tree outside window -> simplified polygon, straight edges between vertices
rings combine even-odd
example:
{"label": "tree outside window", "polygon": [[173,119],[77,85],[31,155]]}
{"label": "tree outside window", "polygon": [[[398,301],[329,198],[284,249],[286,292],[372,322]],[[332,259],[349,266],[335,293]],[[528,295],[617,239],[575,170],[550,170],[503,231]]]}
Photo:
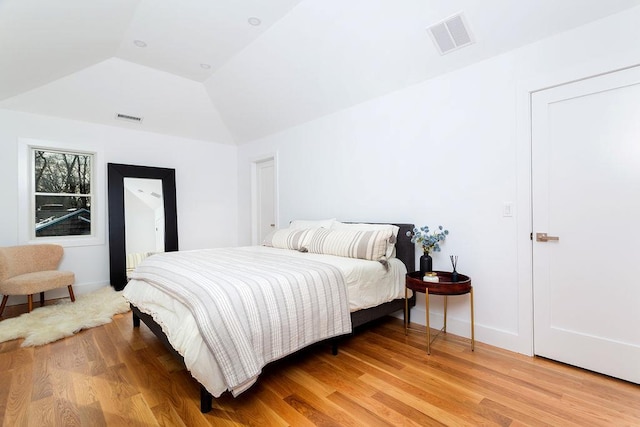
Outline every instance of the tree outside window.
{"label": "tree outside window", "polygon": [[93,154],[45,150],[36,148],[32,150],[34,165],[35,237],[92,235],[91,217],[92,187],[91,189]]}

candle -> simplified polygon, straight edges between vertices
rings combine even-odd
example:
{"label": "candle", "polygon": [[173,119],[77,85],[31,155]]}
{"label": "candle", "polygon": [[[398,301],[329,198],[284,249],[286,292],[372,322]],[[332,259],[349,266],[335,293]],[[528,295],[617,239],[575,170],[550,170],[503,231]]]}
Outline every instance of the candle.
{"label": "candle", "polygon": [[425,274],[423,278],[423,281],[428,282],[439,282],[439,279],[437,273],[433,272],[429,272]]}

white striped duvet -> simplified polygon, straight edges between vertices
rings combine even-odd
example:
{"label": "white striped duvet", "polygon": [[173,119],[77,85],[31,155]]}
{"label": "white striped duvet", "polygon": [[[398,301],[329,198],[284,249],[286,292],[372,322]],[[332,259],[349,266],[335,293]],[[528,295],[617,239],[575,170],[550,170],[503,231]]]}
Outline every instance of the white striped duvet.
{"label": "white striped duvet", "polygon": [[[391,271],[387,272],[377,262],[311,254],[301,254],[295,251],[260,247],[249,247],[161,254],[150,258],[137,270],[124,292],[126,298],[144,312],[150,314],[162,327],[173,347],[184,357],[186,365],[194,377],[216,397],[230,389],[236,396],[253,384],[263,365],[313,342],[350,332],[349,306],[343,296],[358,288],[371,289],[359,304],[365,308],[403,296],[403,288],[399,283],[405,272],[398,260],[392,264]],[[193,288],[195,283],[207,282],[215,274],[222,274],[231,290],[217,290],[217,298],[204,295],[200,283]],[[288,284],[287,296],[281,295],[279,304],[273,296],[273,290],[266,291],[265,283],[276,281],[280,287],[284,276],[298,276],[292,289]],[[234,341],[230,334],[234,329],[241,331],[244,337],[234,348],[221,350],[220,346],[229,340]],[[240,280],[261,283],[258,298],[255,291],[236,286]],[[311,290],[301,290],[300,277],[310,276],[310,271],[316,271],[310,281]],[[320,290],[317,279],[320,275],[331,276],[328,290]],[[176,281],[186,280],[187,296],[177,294],[175,290]],[[232,322],[224,319],[232,305],[242,314]],[[380,282],[380,278],[388,278],[382,291],[373,289],[372,282]],[[221,330],[222,336],[209,336],[220,322],[228,326]],[[212,318],[200,311],[204,306],[216,306]],[[229,272],[240,264],[240,277],[231,276]],[[268,337],[256,336],[254,332],[262,329],[266,329]],[[266,275],[265,270],[271,270],[276,276]],[[267,260],[266,268],[257,264]],[[225,306],[219,299],[231,301]],[[284,314],[279,320],[275,313]],[[344,287],[345,277],[349,291]],[[241,360],[240,366],[232,361]],[[216,259],[216,263],[211,262],[212,255]],[[169,267],[165,258],[171,259]],[[329,307],[338,308],[334,313]]]}

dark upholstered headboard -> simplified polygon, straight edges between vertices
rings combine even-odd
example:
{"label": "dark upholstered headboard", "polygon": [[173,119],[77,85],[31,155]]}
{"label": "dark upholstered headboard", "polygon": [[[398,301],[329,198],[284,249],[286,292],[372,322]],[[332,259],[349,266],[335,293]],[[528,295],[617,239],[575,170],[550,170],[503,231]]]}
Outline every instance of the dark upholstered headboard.
{"label": "dark upholstered headboard", "polygon": [[411,242],[411,237],[407,236],[407,232],[412,232],[415,224],[392,224],[400,227],[398,234],[396,245],[396,257],[404,263],[409,273],[415,271],[415,258],[416,254],[415,249],[415,244]]}

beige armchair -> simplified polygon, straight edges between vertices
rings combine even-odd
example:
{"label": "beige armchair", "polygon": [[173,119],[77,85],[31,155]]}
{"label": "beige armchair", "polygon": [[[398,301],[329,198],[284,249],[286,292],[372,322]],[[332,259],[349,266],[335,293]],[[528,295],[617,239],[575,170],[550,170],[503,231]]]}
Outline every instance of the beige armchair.
{"label": "beige armchair", "polygon": [[52,244],[16,246],[0,248],[0,292],[3,296],[0,311],[1,316],[10,295],[28,295],[28,311],[31,312],[33,308],[33,294],[40,293],[40,306],[44,305],[44,292],[67,286],[71,300],[75,301],[72,285],[75,280],[74,272],[58,271],[57,269],[63,255],[64,250],[61,246]]}

